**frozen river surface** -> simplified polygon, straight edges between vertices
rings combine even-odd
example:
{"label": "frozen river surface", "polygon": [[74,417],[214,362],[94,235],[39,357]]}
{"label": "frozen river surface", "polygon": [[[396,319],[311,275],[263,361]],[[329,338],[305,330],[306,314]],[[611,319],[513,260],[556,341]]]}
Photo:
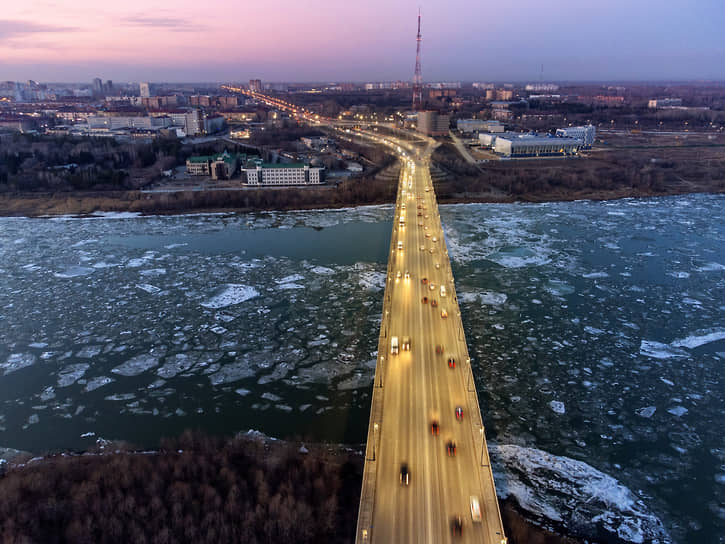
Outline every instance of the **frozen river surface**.
{"label": "frozen river surface", "polygon": [[[302,437],[352,443],[365,440],[393,208],[384,206],[352,210],[155,217],[112,215],[80,219],[0,218],[0,445],[38,452],[90,446],[97,437],[125,439],[145,447],[189,427],[224,433],[253,428],[278,437]],[[441,208],[465,326],[494,457],[508,468],[499,475],[499,493],[514,495],[542,518],[570,525],[580,523],[583,510],[566,504],[599,505],[602,532],[630,541],[724,542],[725,508],[725,224],[723,196],[686,196],[659,199],[519,205],[455,205]],[[537,486],[559,489],[548,495]]]}

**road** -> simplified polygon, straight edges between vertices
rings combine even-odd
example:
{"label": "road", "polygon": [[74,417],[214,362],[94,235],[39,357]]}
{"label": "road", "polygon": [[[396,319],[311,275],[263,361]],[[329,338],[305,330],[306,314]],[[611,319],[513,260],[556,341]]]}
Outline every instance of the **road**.
{"label": "road", "polygon": [[[357,542],[398,543],[437,543],[451,541],[497,543],[505,542],[477,398],[448,256],[428,166],[430,153],[429,149],[418,157],[405,159],[398,191],[384,305],[357,537]],[[483,522],[473,523],[470,505],[471,496],[479,498]],[[453,536],[450,521],[459,515],[463,523],[462,536]],[[401,466],[404,462],[409,467],[410,485],[401,484]],[[396,336],[401,349],[398,354],[391,354],[391,340]],[[448,455],[447,442],[456,442],[455,456]],[[439,435],[431,434],[432,421],[439,422]],[[463,419],[456,419],[456,407],[462,407]],[[406,337],[410,337],[410,351],[403,345]],[[451,369],[447,361],[452,356],[456,366]],[[399,217],[404,216],[404,226],[400,225]]]}
{"label": "road", "polygon": [[461,139],[456,136],[453,131],[449,131],[449,134],[456,148],[461,156],[470,164],[474,165],[479,168],[476,160],[465,146],[461,140]]}

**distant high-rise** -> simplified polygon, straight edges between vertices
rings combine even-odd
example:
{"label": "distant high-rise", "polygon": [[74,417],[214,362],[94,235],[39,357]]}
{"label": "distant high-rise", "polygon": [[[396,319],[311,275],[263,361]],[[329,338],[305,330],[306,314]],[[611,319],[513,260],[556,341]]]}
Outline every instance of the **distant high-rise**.
{"label": "distant high-rise", "polygon": [[93,81],[93,90],[94,94],[101,94],[103,91],[103,83],[101,79],[102,78],[94,78]]}
{"label": "distant high-rise", "polygon": [[147,82],[140,82],[139,85],[140,96],[143,98],[147,98],[151,97],[150,84]]}
{"label": "distant high-rise", "polygon": [[249,90],[255,92],[261,92],[262,90],[262,83],[260,79],[250,79],[249,82]]}
{"label": "distant high-rise", "polygon": [[413,111],[418,111],[422,105],[422,75],[420,57],[420,51],[422,38],[421,35],[421,14],[419,8],[418,21],[418,29],[416,41],[416,58],[413,82],[413,94],[412,107]]}
{"label": "distant high-rise", "polygon": [[107,92],[112,92],[113,90],[113,84],[112,80],[108,80],[105,82],[104,89]]}

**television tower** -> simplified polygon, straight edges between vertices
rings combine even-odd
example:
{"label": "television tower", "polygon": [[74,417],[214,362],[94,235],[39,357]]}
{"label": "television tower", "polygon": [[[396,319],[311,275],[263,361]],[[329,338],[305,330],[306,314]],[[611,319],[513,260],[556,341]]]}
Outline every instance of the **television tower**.
{"label": "television tower", "polygon": [[416,56],[415,69],[413,81],[413,94],[412,107],[413,111],[418,111],[422,105],[422,77],[420,57],[421,41],[422,41],[421,34],[421,13],[419,7],[418,22],[418,29],[416,41]]}

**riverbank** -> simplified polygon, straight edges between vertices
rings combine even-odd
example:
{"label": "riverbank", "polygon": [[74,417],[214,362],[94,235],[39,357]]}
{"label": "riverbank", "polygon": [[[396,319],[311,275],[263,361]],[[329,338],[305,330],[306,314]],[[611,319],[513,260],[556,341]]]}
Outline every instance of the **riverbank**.
{"label": "riverbank", "polygon": [[[159,451],[139,452],[124,444],[100,441],[93,451],[29,459],[29,455],[16,455],[0,482],[0,532],[11,540],[72,542],[165,541],[232,542],[268,542],[283,539],[287,542],[354,542],[363,464],[362,446],[354,448],[335,445],[280,441],[252,432],[226,440],[188,432],[177,439],[163,441]],[[500,505],[509,543],[576,544],[581,541],[544,529],[526,520],[514,500],[504,500]]]}
{"label": "riverbank", "polygon": [[[88,215],[98,212],[128,212],[149,215],[218,212],[244,212],[274,210],[279,211],[325,209],[334,209],[366,205],[388,204],[394,201],[393,191],[379,185],[369,197],[363,194],[341,195],[332,187],[267,191],[258,190],[246,191],[185,191],[162,193],[146,193],[138,191],[89,192],[0,195],[0,216],[13,217],[34,217],[68,215]],[[438,204],[541,202],[588,200],[615,200],[625,198],[645,198],[698,193],[725,194],[725,181],[680,184],[654,189],[631,187],[619,187],[611,189],[587,188],[583,189],[538,191],[513,196],[495,190],[473,191],[446,191],[438,197]]]}

